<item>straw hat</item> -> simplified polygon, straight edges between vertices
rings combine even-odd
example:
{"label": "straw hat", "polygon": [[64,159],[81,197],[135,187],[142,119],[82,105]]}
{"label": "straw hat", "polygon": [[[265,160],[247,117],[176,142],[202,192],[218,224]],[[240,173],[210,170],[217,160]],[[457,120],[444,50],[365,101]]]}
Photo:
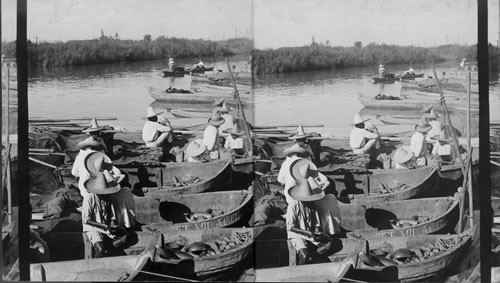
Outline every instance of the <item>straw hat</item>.
{"label": "straw hat", "polygon": [[228,107],[225,101],[223,101],[222,106],[218,107],[216,107],[217,111],[218,111],[222,113],[228,113],[233,110],[233,108],[229,106]]}
{"label": "straw hat", "polygon": [[360,115],[361,114],[357,113],[354,116],[354,124],[360,124],[365,122],[369,120],[370,119],[367,119],[363,120]]}
{"label": "straw hat", "polygon": [[213,113],[212,111],[212,115],[208,120],[208,124],[211,125],[215,126],[219,126],[225,123],[225,119],[221,117],[220,113],[218,113],[217,109],[214,109]]}
{"label": "straw hat", "polygon": [[164,112],[162,112],[156,113],[153,108],[153,106],[152,108],[151,106],[147,108],[147,118],[151,118],[159,115],[162,113]]}
{"label": "straw hat", "polygon": [[214,104],[213,102],[212,106],[221,107],[223,104],[225,100],[224,98],[217,98],[219,99],[215,99]]}
{"label": "straw hat", "polygon": [[302,154],[306,153],[306,150],[298,144],[297,143],[292,146],[288,148],[285,149],[284,152],[285,155],[288,156],[295,153],[298,154]]}
{"label": "straw hat", "polygon": [[111,170],[113,166],[112,163],[111,159],[105,154],[101,152],[93,152],[86,156],[84,163],[85,167],[92,176],[97,176],[99,172],[101,172],[104,170]]}
{"label": "straw hat", "polygon": [[83,129],[82,132],[89,133],[93,132],[97,132],[102,130],[105,128],[100,127],[98,124],[96,119],[94,118],[93,118],[90,123],[90,126],[86,128]]}
{"label": "straw hat", "polygon": [[185,151],[187,155],[188,155],[191,157],[195,157],[199,156],[205,152],[206,151],[206,147],[202,144],[202,140],[201,139],[197,139],[188,144],[188,145]]}
{"label": "straw hat", "polygon": [[424,113],[428,113],[433,109],[433,105],[429,105],[431,104],[427,105],[424,105],[421,112]]}
{"label": "straw hat", "polygon": [[430,113],[426,113],[422,116],[428,119],[438,119],[441,115],[435,112],[433,108],[432,110],[431,108]]}
{"label": "straw hat", "polygon": [[113,178],[109,172],[99,172],[95,177],[88,180],[84,182],[84,187],[91,193],[103,195],[112,194],[118,192],[121,188],[117,181]]}
{"label": "straw hat", "polygon": [[296,181],[296,185],[290,188],[288,191],[289,196],[296,200],[301,201],[315,201],[323,199],[325,196],[325,194],[321,187],[316,181],[313,176],[311,169],[317,168],[313,163],[306,159],[299,159],[294,161],[290,167],[290,171],[291,175]]}
{"label": "straw hat", "polygon": [[295,140],[309,137],[312,134],[306,134],[302,125],[299,125],[297,128],[297,133],[294,135],[289,137],[290,140]]}
{"label": "straw hat", "polygon": [[410,150],[409,146],[402,146],[404,147],[400,147],[395,153],[393,157],[393,161],[398,164],[404,163],[410,160],[413,156],[413,155]]}
{"label": "straw hat", "polygon": [[78,143],[77,145],[79,149],[82,149],[86,147],[93,147],[95,148],[100,146],[101,144],[95,140],[94,139],[93,137],[88,137],[88,138]]}
{"label": "straw hat", "polygon": [[426,133],[432,129],[432,127],[429,123],[427,119],[425,119],[418,122],[420,123],[416,125],[415,130],[422,133]]}

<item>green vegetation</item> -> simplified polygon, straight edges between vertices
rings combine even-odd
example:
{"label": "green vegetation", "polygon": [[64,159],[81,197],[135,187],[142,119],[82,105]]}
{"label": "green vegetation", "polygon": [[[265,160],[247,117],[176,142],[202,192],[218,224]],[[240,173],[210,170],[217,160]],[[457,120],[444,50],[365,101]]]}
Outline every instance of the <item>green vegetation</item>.
{"label": "green vegetation", "polygon": [[362,47],[362,43],[358,41],[353,47],[333,47],[326,44],[318,44],[313,42],[310,46],[285,48],[281,48],[274,50],[257,50],[253,51],[253,68],[255,74],[272,73],[279,73],[340,68],[356,67],[377,65],[381,63],[386,64],[411,64],[429,62],[433,60],[437,62],[448,60],[455,60],[459,63],[461,58],[466,57],[471,58],[475,51],[475,47],[455,45],[449,45],[429,48],[409,46],[402,46],[370,43],[366,46]]}
{"label": "green vegetation", "polygon": [[[64,42],[53,42],[55,43],[42,42],[38,44],[28,43],[29,63],[31,67],[55,67],[77,65],[85,65],[109,63],[139,61],[168,58],[170,56],[177,58],[186,57],[203,57],[201,58],[220,56],[226,56],[238,54],[250,53],[252,48],[252,40],[245,38],[238,38],[221,41],[213,41],[200,39],[170,38],[161,36],[153,40],[150,35],[145,35],[143,40],[121,40],[117,34],[113,37],[102,34],[99,39],[87,40],[75,40]],[[8,57],[15,57],[15,42],[2,42],[2,47],[3,53]]]}

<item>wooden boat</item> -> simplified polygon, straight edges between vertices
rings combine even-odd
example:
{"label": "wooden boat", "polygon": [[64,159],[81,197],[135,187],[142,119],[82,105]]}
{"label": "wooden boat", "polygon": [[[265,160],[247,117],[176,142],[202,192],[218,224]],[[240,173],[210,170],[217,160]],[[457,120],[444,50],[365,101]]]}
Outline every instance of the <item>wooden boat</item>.
{"label": "wooden boat", "polygon": [[189,74],[189,71],[183,71],[179,70],[175,71],[167,71],[165,70],[161,72],[163,72],[163,76],[166,77],[182,77],[186,74]]}
{"label": "wooden boat", "polygon": [[194,67],[196,68],[187,69],[185,70],[191,72],[189,73],[194,73],[203,74],[207,71],[213,71],[214,67]]}
{"label": "wooden boat", "polygon": [[255,269],[255,282],[339,282],[345,275],[351,267],[355,266],[358,258],[355,254],[350,257],[348,257],[342,261],[336,262],[303,265],[299,266],[290,266],[273,268]]}
{"label": "wooden boat", "polygon": [[[203,192],[211,189],[222,182],[231,175],[231,170],[230,162],[225,160],[218,160],[213,162],[201,163],[190,162],[172,163],[162,163],[163,166],[156,169],[156,177],[158,188],[151,188],[146,192],[144,192],[145,196],[161,199],[168,195],[175,194],[191,194]],[[188,185],[182,185],[183,179],[187,182],[192,179],[197,178],[199,182]]]}
{"label": "wooden boat", "polygon": [[219,273],[225,271],[234,267],[252,255],[254,251],[253,247],[254,239],[253,228],[219,228],[217,229],[181,231],[170,231],[172,230],[158,231],[162,239],[158,246],[163,246],[168,243],[175,243],[186,247],[195,242],[202,242],[206,244],[213,243],[217,241],[223,241],[225,237],[231,240],[234,234],[245,235],[246,239],[235,248],[210,256],[206,256],[190,259],[165,259],[161,257],[157,251],[153,261],[155,264],[166,265],[168,269],[174,269],[179,272],[186,274],[193,274],[199,277],[203,277]]}
{"label": "wooden boat", "polygon": [[[231,92],[218,91],[216,92],[206,92],[184,93],[168,93],[163,90],[151,87],[147,89],[154,100],[163,101],[175,102],[196,103],[213,103],[215,99],[221,98],[233,99],[235,95]],[[240,95],[240,100],[248,102],[252,99],[250,95]]]}
{"label": "wooden boat", "polygon": [[407,125],[417,125],[420,120],[420,118],[415,118],[400,116],[378,116],[377,119],[381,121],[383,123],[389,125],[402,125],[400,124]]}
{"label": "wooden boat", "polygon": [[[457,192],[453,197],[428,198],[398,201],[382,202],[371,202],[367,204],[345,204],[339,203],[341,214],[341,227],[346,230],[349,237],[368,237],[381,236],[385,237],[406,236],[412,236],[424,234],[433,234],[452,229],[455,225],[458,219],[458,210],[459,196]],[[428,219],[427,221],[423,220],[416,225],[403,228],[393,228],[390,222],[399,219],[411,219],[415,216]]]}
{"label": "wooden boat", "polygon": [[[370,174],[364,174],[346,175],[342,176],[337,175],[332,177],[335,183],[335,189],[345,196],[345,201],[352,202],[365,202],[402,200],[425,196],[433,196],[438,188],[439,175],[436,169],[432,167],[422,167],[415,169],[385,169],[369,170]],[[382,193],[381,186],[389,187],[394,184],[405,185],[405,188],[399,191],[387,193]],[[342,197],[338,199],[343,201]],[[340,192],[345,190],[345,193]]]}
{"label": "wooden boat", "polygon": [[210,117],[211,113],[211,112],[197,110],[181,109],[174,109],[170,110],[170,113],[179,118],[205,118]]}
{"label": "wooden boat", "polygon": [[88,282],[99,281],[132,281],[137,275],[152,258],[153,254],[152,249],[138,255],[132,255],[112,257],[66,261],[53,262],[34,264],[30,264],[30,279],[33,281],[84,281]]}
{"label": "wooden boat", "polygon": [[[156,199],[145,197],[139,197],[135,199],[137,220],[141,223],[148,224],[142,227],[144,231],[162,231],[166,229],[175,230],[185,230],[206,229],[227,227],[237,222],[244,217],[251,211],[253,202],[253,193],[251,188],[250,190],[228,191],[183,195],[173,195]],[[209,209],[222,211],[222,215],[203,220],[188,222],[185,214],[189,215],[196,212],[204,212]]]}
{"label": "wooden boat", "polygon": [[[433,105],[435,108],[440,106],[439,98],[414,97],[404,98],[397,100],[378,100],[371,96],[366,94],[358,93],[358,98],[361,104],[369,108],[389,109],[412,110],[421,110],[424,105]],[[466,100],[453,100],[447,99],[446,103],[449,108],[462,107],[466,106]],[[471,109],[478,109],[478,101],[471,101]]]}
{"label": "wooden boat", "polygon": [[[367,238],[367,250],[377,249],[381,249],[392,252],[402,248],[407,249],[419,249],[431,244],[439,244],[440,241],[452,242],[456,243],[443,252],[437,255],[422,259],[418,262],[400,264],[395,266],[373,267],[364,264],[360,257],[353,273],[353,279],[365,279],[369,278],[376,281],[409,281],[420,280],[436,276],[441,275],[451,266],[458,263],[465,254],[470,246],[476,230],[475,226],[461,234],[449,235],[423,235],[408,237],[378,238]],[[330,258],[335,258],[338,254],[355,252],[355,249],[351,250],[349,245],[344,245],[344,249]]]}
{"label": "wooden boat", "polygon": [[373,81],[375,84],[380,83],[393,83],[396,81],[400,81],[401,79],[410,80],[417,78],[423,77],[425,75],[422,73],[418,74],[416,74],[410,75],[411,74],[406,74],[402,76],[398,75],[396,75],[392,77],[386,77],[382,78],[378,77],[373,77]]}

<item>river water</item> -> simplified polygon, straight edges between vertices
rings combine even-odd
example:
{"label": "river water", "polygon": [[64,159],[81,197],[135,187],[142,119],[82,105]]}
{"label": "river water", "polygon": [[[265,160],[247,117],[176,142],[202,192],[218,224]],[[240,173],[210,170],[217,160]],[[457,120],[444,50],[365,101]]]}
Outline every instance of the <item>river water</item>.
{"label": "river water", "polygon": [[[40,71],[30,74],[29,87],[29,117],[59,118],[90,117],[117,117],[117,121],[112,121],[108,124],[138,131],[143,126],[146,109],[150,105],[161,111],[172,108],[185,108],[189,106],[155,101],[148,93],[147,88],[151,86],[164,89],[171,85],[177,88],[189,88],[191,81],[189,77],[170,79],[162,77],[161,72],[168,65],[166,60],[63,68]],[[273,126],[295,124],[320,124],[325,126],[308,129],[340,137],[347,136],[352,126],[354,113],[360,111],[364,118],[379,115],[384,115],[386,111],[364,109],[357,97],[358,93],[376,94],[382,91],[385,95],[400,96],[401,83],[385,84],[383,90],[369,80],[378,73],[377,66],[372,67],[291,73],[279,75],[269,75],[257,76],[254,85],[254,105],[247,108],[245,112],[248,119],[260,126]],[[498,87],[490,87],[490,104],[491,120],[500,120],[500,113],[494,110],[500,106],[500,92]],[[248,56],[241,56],[228,59],[239,71],[249,71]],[[225,61],[220,58],[203,60],[208,65],[223,70],[227,69]],[[455,63],[437,64],[437,73],[454,71],[457,67]],[[414,65],[416,72],[424,72],[427,76],[433,73],[430,65]],[[385,66],[389,71],[397,74],[409,66]],[[197,63],[197,59],[185,59],[177,62],[179,66]],[[465,127],[465,117],[457,120],[455,116],[454,120],[463,125],[453,125],[459,128]],[[473,125],[477,125],[477,114],[473,120]],[[189,108],[202,107],[201,105],[193,105]],[[405,112],[397,114],[409,114]]]}

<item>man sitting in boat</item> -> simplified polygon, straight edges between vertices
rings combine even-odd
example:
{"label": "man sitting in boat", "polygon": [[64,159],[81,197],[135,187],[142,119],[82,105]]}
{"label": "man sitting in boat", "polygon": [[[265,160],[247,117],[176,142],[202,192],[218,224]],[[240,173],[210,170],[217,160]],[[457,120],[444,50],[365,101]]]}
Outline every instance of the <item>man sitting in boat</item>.
{"label": "man sitting in boat", "polygon": [[219,135],[224,139],[229,136],[229,134],[225,132],[230,129],[234,127],[235,121],[234,116],[230,113],[233,109],[233,108],[227,105],[225,101],[221,105],[223,106],[218,106],[214,108],[218,111],[221,116],[225,121],[219,128]]}
{"label": "man sitting in boat", "polygon": [[90,178],[90,174],[87,170],[85,166],[85,160],[88,155],[92,153],[97,151],[100,145],[98,142],[90,138],[78,143],[78,147],[80,148],[79,152],[75,159],[71,172],[74,177],[78,178],[78,187],[80,191],[81,196],[84,197],[88,195],[88,191],[84,188],[84,182]]}
{"label": "man sitting in boat", "polygon": [[409,147],[410,146],[403,146],[399,148],[398,148],[394,154],[393,158],[392,158],[395,170],[396,169],[413,169],[414,167],[412,158],[413,160],[413,155]]}
{"label": "man sitting in boat", "polygon": [[225,121],[221,116],[219,112],[215,109],[214,109],[211,116],[208,120],[208,125],[204,131],[203,140],[203,145],[208,149],[209,155],[211,159],[220,159],[220,154],[219,149],[221,148],[221,144],[220,137],[218,129]]}
{"label": "man sitting in boat", "polygon": [[415,72],[412,66],[409,66],[411,67],[407,70],[403,72],[403,76],[414,75],[415,75]]}
{"label": "man sitting in boat", "polygon": [[93,245],[95,258],[118,253],[123,246],[133,240],[135,225],[136,227],[135,214],[135,205],[132,193],[129,188],[121,187],[120,183],[122,176],[113,176],[111,160],[104,153],[96,152],[87,156],[85,164],[86,168],[89,172],[91,177],[84,182],[84,185],[89,194],[84,197],[82,208],[82,217],[83,231]]}
{"label": "man sitting in boat", "polygon": [[243,137],[245,133],[241,130],[238,124],[239,123],[234,123],[234,127],[225,131],[225,133],[229,134],[226,139],[224,145],[224,147],[232,156],[237,155],[244,155],[245,153]]}
{"label": "man sitting in boat", "polygon": [[422,118],[423,119],[427,119],[432,127],[430,131],[427,133],[426,137],[426,141],[431,144],[435,144],[437,142],[435,139],[431,139],[434,137],[440,135],[443,128],[441,122],[437,119],[440,118],[440,114],[438,114],[433,110],[435,109],[431,109],[429,113],[425,113]]}
{"label": "man sitting in boat", "polygon": [[434,146],[431,153],[433,157],[437,157],[439,161],[443,162],[448,163],[453,161],[451,143],[450,145],[451,140],[448,136],[444,130],[442,131],[441,131],[440,135],[433,137],[432,139],[437,141],[434,145]]}
{"label": "man sitting in boat", "polygon": [[[295,179],[291,176],[290,167],[293,162],[299,159],[302,159],[310,154],[302,147],[297,143],[284,150],[286,157],[280,168],[277,179],[284,187],[284,193],[285,199],[288,204],[292,203],[292,198],[289,196],[288,191],[292,186],[296,185]],[[320,185],[323,190],[327,188],[330,184],[326,176],[319,172],[316,166],[313,164],[311,164],[309,173],[314,177],[316,182]]]}
{"label": "man sitting in boat", "polygon": [[375,153],[376,149],[380,148],[380,136],[377,131],[373,131],[367,130],[365,124],[366,120],[361,119],[360,113],[356,113],[354,119],[355,128],[351,131],[349,144],[352,149],[354,154],[370,154]]}
{"label": "man sitting in boat", "polygon": [[320,260],[331,254],[332,246],[332,236],[340,232],[340,210],[336,197],[330,194],[325,195],[325,193],[310,172],[310,168],[313,168],[314,164],[305,159],[297,159],[291,165],[290,174],[294,179],[296,184],[287,191],[291,201],[287,209],[286,220],[287,237],[291,246],[297,251],[298,257],[297,265],[302,265],[308,263],[311,259],[316,260]]}
{"label": "man sitting in boat", "polygon": [[199,139],[196,139],[188,144],[185,151],[187,158],[187,162],[207,162],[209,159],[207,149],[203,144],[203,140]]}
{"label": "man sitting in boat", "polygon": [[172,72],[174,71],[176,64],[173,58],[171,56],[168,61],[168,63],[169,71]]}
{"label": "man sitting in boat", "polygon": [[432,129],[432,126],[428,123],[427,119],[421,119],[421,121],[416,125],[414,134],[412,136],[410,142],[410,149],[413,155],[416,159],[416,166],[425,166],[427,163],[427,159],[426,157],[428,153],[428,149],[425,135]]}
{"label": "man sitting in boat", "polygon": [[102,132],[105,128],[98,125],[97,121],[95,118],[91,120],[90,125],[89,127],[83,129],[82,132],[85,133],[90,136],[87,140],[90,141],[94,141],[98,143],[100,143],[99,144],[96,149],[98,151],[102,151],[108,155],[112,155],[110,151],[108,149],[104,140],[104,136]]}
{"label": "man sitting in boat", "polygon": [[163,112],[156,113],[152,107],[147,107],[147,120],[144,125],[142,135],[143,140],[147,147],[160,147],[164,146],[166,142],[171,143],[173,140],[173,129],[170,125],[170,122],[165,118],[161,117],[162,120],[157,116]]}
{"label": "man sitting in boat", "polygon": [[289,137],[289,140],[292,140],[301,147],[303,147],[307,152],[304,157],[305,158],[311,161],[315,164],[318,164],[320,160],[320,155],[321,147],[319,141],[314,141],[308,138],[313,136],[317,136],[318,134],[307,133],[306,134],[302,125],[298,125],[297,129],[297,133],[294,135]]}

